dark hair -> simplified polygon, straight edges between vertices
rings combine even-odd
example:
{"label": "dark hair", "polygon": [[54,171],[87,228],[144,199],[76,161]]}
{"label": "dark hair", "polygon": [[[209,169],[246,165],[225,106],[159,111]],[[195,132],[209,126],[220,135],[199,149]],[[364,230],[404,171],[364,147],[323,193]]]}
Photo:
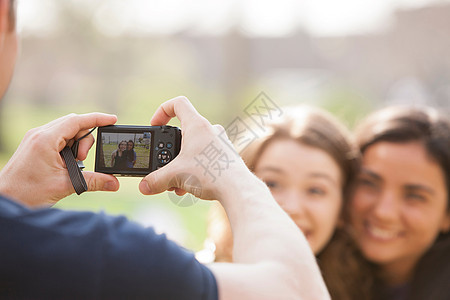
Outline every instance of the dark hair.
{"label": "dark hair", "polygon": [[126,143],[129,144],[127,143],[132,143],[133,145],[133,149],[135,145],[134,141],[131,140],[131,139]]}
{"label": "dark hair", "polygon": [[[299,106],[292,108],[285,108],[283,116],[277,121],[266,125],[264,134],[250,144],[247,148],[242,151],[241,155],[250,170],[254,171],[257,162],[268,145],[279,140],[290,139],[309,146],[325,151],[338,164],[342,177],[343,204],[342,213],[346,205],[353,180],[358,171],[359,157],[357,149],[351,138],[350,132],[332,115],[320,109],[307,106]],[[362,258],[353,241],[346,232],[346,228],[337,228],[330,240],[317,256],[318,262],[321,269],[328,289],[333,299],[368,299],[371,285],[367,283],[365,275],[367,272],[362,270],[359,262]],[[231,261],[232,242],[231,231],[224,225],[225,213],[221,213],[216,210],[212,216],[209,235],[216,243],[216,261]]]}
{"label": "dark hair", "polygon": [[[442,115],[436,110],[429,107],[408,107],[401,106],[397,107],[389,107],[381,110],[369,116],[358,128],[356,132],[357,143],[362,153],[363,153],[372,145],[381,141],[397,143],[404,143],[416,141],[422,143],[431,159],[438,163],[445,175],[446,186],[449,197],[450,194],[450,120]],[[448,199],[447,211],[450,209],[450,196]]]}
{"label": "dark hair", "polygon": [[[422,143],[430,158],[440,165],[445,178],[447,193],[447,213],[450,209],[450,120],[433,108],[427,107],[410,107],[401,106],[386,108],[374,113],[365,119],[356,130],[356,141],[363,154],[371,146],[379,142],[406,143],[416,141]],[[415,267],[413,278],[410,284],[411,288],[407,299],[448,299],[450,294],[450,288],[444,278],[450,277],[450,262],[447,257],[450,250],[450,233],[440,233],[436,241],[423,256]],[[377,276],[376,266],[372,264],[372,272],[376,276],[373,293],[377,297],[382,299],[379,292],[384,284]]]}

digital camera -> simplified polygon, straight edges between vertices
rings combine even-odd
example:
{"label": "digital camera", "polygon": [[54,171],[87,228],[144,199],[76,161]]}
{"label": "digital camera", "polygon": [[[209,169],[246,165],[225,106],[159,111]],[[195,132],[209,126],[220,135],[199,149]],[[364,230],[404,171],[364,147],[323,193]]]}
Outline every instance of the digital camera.
{"label": "digital camera", "polygon": [[162,126],[142,126],[120,125],[112,125],[98,128],[97,137],[95,167],[95,171],[103,173],[124,176],[144,176],[164,166],[174,159],[179,153],[181,145],[181,130],[177,127],[170,126],[166,125]]}

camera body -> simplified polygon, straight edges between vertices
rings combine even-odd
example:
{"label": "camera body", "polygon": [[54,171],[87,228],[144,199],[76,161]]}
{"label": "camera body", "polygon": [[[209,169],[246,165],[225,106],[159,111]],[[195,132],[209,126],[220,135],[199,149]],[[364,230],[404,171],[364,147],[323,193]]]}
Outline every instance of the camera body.
{"label": "camera body", "polygon": [[112,125],[98,128],[97,134],[95,168],[95,172],[125,176],[144,176],[164,166],[174,159],[179,153],[181,145],[181,130],[177,127],[165,125],[161,126],[142,126],[120,125]]}

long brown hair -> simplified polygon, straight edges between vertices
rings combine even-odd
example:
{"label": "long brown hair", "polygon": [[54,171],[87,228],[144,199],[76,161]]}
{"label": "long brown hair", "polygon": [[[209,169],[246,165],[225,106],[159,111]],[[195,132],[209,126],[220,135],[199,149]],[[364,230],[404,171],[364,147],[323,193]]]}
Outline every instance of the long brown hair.
{"label": "long brown hair", "polygon": [[[342,192],[343,202],[342,213],[346,205],[353,180],[358,171],[359,161],[358,153],[348,130],[332,115],[320,109],[307,106],[300,106],[284,109],[284,113],[280,119],[266,126],[264,134],[242,151],[241,156],[251,171],[253,171],[260,157],[268,145],[278,140],[291,139],[301,144],[307,145],[324,151],[333,158],[339,167],[343,181]],[[359,261],[360,255],[349,235],[347,234],[345,226],[340,226],[335,231],[331,239],[321,252],[316,256],[324,278],[332,298],[340,300],[349,299],[367,299],[370,285],[365,276],[366,272],[362,270]],[[209,235],[216,245],[216,261],[232,261],[232,233],[223,210],[213,209],[210,220]],[[345,224],[346,217],[342,216]]]}
{"label": "long brown hair", "polygon": [[[366,118],[359,126],[356,131],[356,141],[362,153],[375,144],[379,142],[407,143],[416,141],[422,144],[429,157],[440,166],[445,177],[447,193],[447,213],[450,213],[450,119],[431,107],[418,107],[398,106],[396,107],[389,107],[376,112]],[[448,258],[450,249],[450,233],[441,233],[435,242],[417,264],[413,277],[409,294],[409,299],[450,299],[450,289],[446,280],[450,274],[450,263]],[[379,288],[383,283],[381,279],[377,278],[374,294],[378,294]],[[373,265],[374,275],[377,267]]]}

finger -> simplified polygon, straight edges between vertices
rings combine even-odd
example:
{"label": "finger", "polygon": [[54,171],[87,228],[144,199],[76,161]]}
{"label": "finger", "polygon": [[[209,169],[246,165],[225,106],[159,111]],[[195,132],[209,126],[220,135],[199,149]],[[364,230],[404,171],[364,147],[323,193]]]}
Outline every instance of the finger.
{"label": "finger", "polygon": [[230,145],[233,150],[235,147],[231,141],[230,141],[226,131],[224,127],[223,126],[219,124],[216,124],[212,126],[214,130],[215,131],[217,136],[220,136],[222,141],[228,143],[229,147]]}
{"label": "finger", "polygon": [[[94,113],[82,114],[78,114],[72,113],[59,118],[52,121],[42,126],[44,128],[48,130],[53,129],[56,127],[60,127],[63,125],[68,125],[68,122],[72,124],[74,120],[78,121],[83,122],[80,127],[80,128],[76,133],[84,129],[89,129],[94,127],[101,126],[112,125],[117,121],[117,117],[115,115],[95,112]],[[112,118],[113,121],[107,120]],[[95,125],[100,122],[102,124]],[[74,135],[70,137],[71,139]],[[107,119],[105,122],[105,118]]]}
{"label": "finger", "polygon": [[187,192],[184,190],[179,188],[175,188],[175,192],[178,196],[182,196],[186,194]]}
{"label": "finger", "polygon": [[114,176],[107,174],[100,173],[88,171],[84,172],[82,172],[85,179],[88,187],[88,191],[116,191],[118,190],[120,185],[118,180]]}
{"label": "finger", "polygon": [[164,125],[168,123],[173,117],[178,117],[182,124],[188,120],[190,120],[201,117],[200,115],[187,98],[183,96],[180,96],[169,100],[160,105],[150,121],[152,125],[156,126],[160,125]]}
{"label": "finger", "polygon": [[47,130],[52,127],[56,125],[54,124],[59,124],[67,118],[72,115],[76,115],[74,114],[70,114],[58,118],[47,123],[39,127]]}
{"label": "finger", "polygon": [[187,192],[184,190],[179,188],[171,187],[166,190],[168,191],[175,191],[176,194],[180,196],[182,196],[186,194]]}
{"label": "finger", "polygon": [[92,129],[93,128],[88,128],[90,129],[83,129],[78,132],[73,138],[75,140],[81,140],[79,139],[85,136],[86,136],[87,138],[88,132],[89,134]]}
{"label": "finger", "polygon": [[71,139],[75,137],[80,131],[96,127],[104,126],[113,124],[117,121],[117,117],[114,115],[105,114],[101,113],[90,113],[81,115],[71,114],[56,120],[48,124],[47,131],[50,139],[53,138],[58,141],[58,146],[62,149],[65,145],[66,141]]}
{"label": "finger", "polygon": [[82,161],[85,160],[90,149],[94,143],[95,141],[94,137],[91,134],[80,140],[78,148],[77,160],[78,159]]}

